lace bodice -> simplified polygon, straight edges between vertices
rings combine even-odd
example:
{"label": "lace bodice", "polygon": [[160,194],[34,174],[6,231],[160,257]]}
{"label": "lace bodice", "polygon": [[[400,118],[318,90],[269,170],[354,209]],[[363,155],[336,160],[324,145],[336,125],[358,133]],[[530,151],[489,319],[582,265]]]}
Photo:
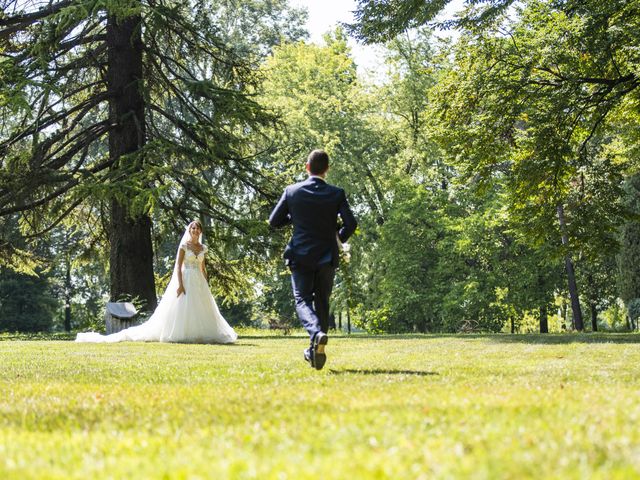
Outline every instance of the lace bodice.
{"label": "lace bodice", "polygon": [[199,269],[202,262],[203,262],[207,248],[206,245],[202,245],[202,250],[196,254],[192,249],[185,244],[183,244],[179,247],[184,250],[185,254],[183,262],[183,269]]}

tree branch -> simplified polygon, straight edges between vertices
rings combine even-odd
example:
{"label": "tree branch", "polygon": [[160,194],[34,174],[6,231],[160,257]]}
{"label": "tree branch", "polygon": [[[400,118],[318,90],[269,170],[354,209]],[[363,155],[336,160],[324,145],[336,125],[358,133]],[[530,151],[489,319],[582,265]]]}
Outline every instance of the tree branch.
{"label": "tree branch", "polygon": [[[12,145],[28,137],[46,129],[62,119],[80,110],[82,118],[92,109],[108,98],[108,92],[102,92],[75,106],[68,110],[63,110],[44,119],[35,122],[35,124],[27,130],[16,134],[11,138],[0,144],[0,153]],[[87,88],[86,86],[74,92],[77,93]],[[67,96],[55,103],[57,104],[70,96]]]}
{"label": "tree branch", "polygon": [[33,238],[38,237],[47,233],[57,226],[60,222],[70,214],[77,206],[81,204],[84,199],[80,198],[73,202],[71,206],[64,211],[59,217],[46,228],[40,231],[29,234],[24,236],[24,238]]}
{"label": "tree branch", "polygon": [[[76,177],[70,180],[67,184],[46,196],[40,199],[27,204],[18,205],[0,210],[0,216],[4,216],[10,214],[32,209],[45,204],[57,197],[65,193],[80,183],[80,178]],[[85,175],[93,175],[111,166],[113,162],[111,159],[106,161],[91,168],[85,171],[80,171]]]}

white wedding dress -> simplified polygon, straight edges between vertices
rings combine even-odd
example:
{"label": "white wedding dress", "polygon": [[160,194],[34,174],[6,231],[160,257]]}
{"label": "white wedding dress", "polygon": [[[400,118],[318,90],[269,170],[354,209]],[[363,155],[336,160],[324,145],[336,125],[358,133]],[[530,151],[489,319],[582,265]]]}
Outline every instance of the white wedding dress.
{"label": "white wedding dress", "polygon": [[175,274],[153,315],[144,323],[107,336],[94,332],[78,333],[76,342],[109,343],[128,341],[163,342],[198,343],[234,343],[237,339],[237,334],[222,316],[201,269],[207,249],[205,245],[197,255],[185,243],[181,243],[179,248],[185,251],[182,269],[183,285],[186,293],[176,297],[177,283]]}

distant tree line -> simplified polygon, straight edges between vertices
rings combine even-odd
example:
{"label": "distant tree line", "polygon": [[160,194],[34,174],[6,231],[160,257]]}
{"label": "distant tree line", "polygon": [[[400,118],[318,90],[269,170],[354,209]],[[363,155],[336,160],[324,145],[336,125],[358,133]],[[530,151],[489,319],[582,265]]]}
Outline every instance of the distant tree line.
{"label": "distant tree line", "polygon": [[[328,180],[345,187],[360,221],[349,258],[337,275],[334,298],[335,316],[369,332],[414,332],[595,330],[603,326],[633,330],[640,315],[639,78],[640,10],[636,1],[533,1],[469,2],[464,13],[439,25],[459,31],[455,41],[438,41],[429,34],[444,2],[358,1],[357,22],[346,29],[362,41],[379,44],[385,61],[376,81],[359,76],[343,28],[327,33],[324,45],[304,43],[304,14],[278,2],[200,2],[177,5],[155,1],[55,2],[37,11],[22,11],[19,3],[9,2],[0,14],[0,106],[4,122],[0,130],[0,234],[0,330],[76,328],[100,318],[104,299],[136,298],[142,308],[152,308],[168,277],[180,232],[191,217],[204,220],[213,289],[231,323],[261,325],[270,317],[295,324],[287,272],[279,258],[288,232],[270,233],[263,222],[283,186],[305,175],[301,165],[309,150],[323,146],[333,158]],[[16,290],[38,301],[31,318],[22,317]]]}

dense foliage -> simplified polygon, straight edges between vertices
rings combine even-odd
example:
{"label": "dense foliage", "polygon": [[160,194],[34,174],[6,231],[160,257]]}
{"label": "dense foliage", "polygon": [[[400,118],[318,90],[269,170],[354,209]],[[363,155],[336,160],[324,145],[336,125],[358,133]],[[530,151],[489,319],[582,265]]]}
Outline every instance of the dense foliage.
{"label": "dense foliage", "polygon": [[[63,8],[46,16],[40,26],[52,29],[49,38],[29,29],[29,37],[16,36],[16,6],[0,15],[0,105],[5,122],[0,132],[2,216],[1,264],[33,274],[46,266],[53,290],[74,311],[73,329],[98,316],[109,286],[104,273],[113,241],[109,212],[115,199],[152,219],[155,281],[161,293],[184,221],[196,215],[204,219],[212,286],[232,324],[295,324],[287,272],[280,257],[288,232],[269,232],[264,221],[283,186],[304,177],[303,161],[312,148],[325,147],[332,159],[328,180],[345,188],[359,221],[349,260],[339,269],[334,291],[335,314],[370,332],[540,331],[633,326],[640,313],[640,237],[638,197],[640,30],[640,2],[591,0],[471,2],[460,16],[443,22],[460,33],[455,41],[439,42],[430,35],[433,20],[447,2],[359,1],[358,22],[347,30],[367,42],[381,42],[381,73],[376,83],[360,77],[341,28],[328,32],[322,45],[302,42],[304,14],[279,1],[225,2],[209,0],[206,7],[149,1],[138,4],[143,27],[147,137],[130,170],[114,169],[103,144],[84,141],[102,124],[106,131],[99,63],[84,65],[91,75],[70,77],[61,87],[58,60],[81,66],[92,48],[100,49],[100,7],[78,25],[86,26],[86,43],[54,27],[75,10]],[[59,54],[60,42],[79,43],[68,50]],[[625,323],[619,299],[624,302],[630,315]],[[49,129],[34,128],[48,118]]]}

